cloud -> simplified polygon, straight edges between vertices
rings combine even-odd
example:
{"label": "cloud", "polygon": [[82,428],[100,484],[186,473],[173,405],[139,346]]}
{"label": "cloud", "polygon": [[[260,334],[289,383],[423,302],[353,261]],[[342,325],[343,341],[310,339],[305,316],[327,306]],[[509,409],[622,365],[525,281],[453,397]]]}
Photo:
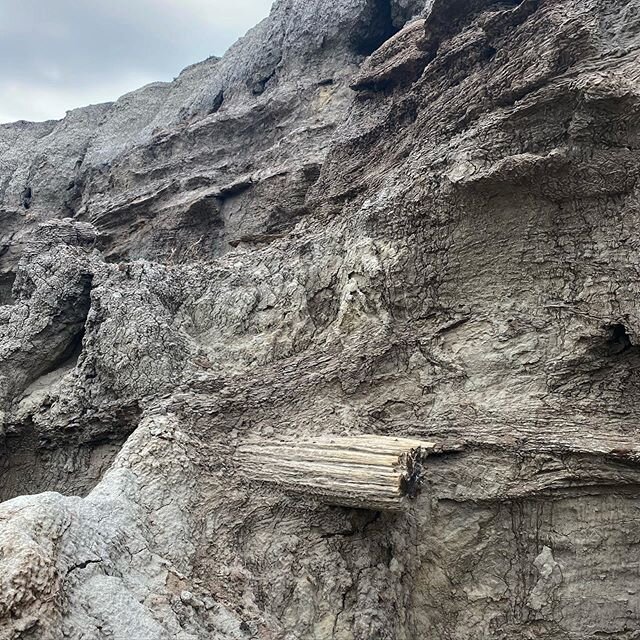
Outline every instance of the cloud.
{"label": "cloud", "polygon": [[111,100],[150,81],[172,79],[186,66],[212,55],[221,55],[238,37],[268,14],[271,0],[111,0],[107,2],[87,0],[0,0],[0,122],[22,119],[38,120],[63,117],[66,110],[87,104]]}
{"label": "cloud", "polygon": [[111,101],[133,89],[143,86],[156,79],[149,76],[129,73],[114,81],[106,81],[99,85],[86,87],[60,86],[31,83],[23,83],[18,81],[0,82],[0,123],[11,122],[21,119],[39,121],[62,118],[67,110],[72,108]]}

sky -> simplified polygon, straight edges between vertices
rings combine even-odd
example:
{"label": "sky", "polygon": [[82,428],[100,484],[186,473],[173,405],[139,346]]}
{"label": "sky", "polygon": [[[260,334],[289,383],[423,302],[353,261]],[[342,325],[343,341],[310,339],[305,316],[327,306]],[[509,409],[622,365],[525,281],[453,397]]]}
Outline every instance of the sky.
{"label": "sky", "polygon": [[152,81],[171,81],[185,67],[213,55],[221,55],[231,44],[268,14],[273,0],[0,0],[0,123],[23,119],[36,121],[62,118],[69,109],[113,100]]}

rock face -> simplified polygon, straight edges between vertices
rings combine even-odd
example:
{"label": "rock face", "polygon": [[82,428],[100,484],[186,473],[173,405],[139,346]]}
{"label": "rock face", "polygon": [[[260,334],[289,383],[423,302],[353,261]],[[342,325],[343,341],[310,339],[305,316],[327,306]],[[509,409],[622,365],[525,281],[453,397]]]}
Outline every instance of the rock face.
{"label": "rock face", "polygon": [[[60,122],[0,125],[0,385],[1,408],[0,508],[0,639],[164,639],[471,640],[640,638],[640,191],[640,1],[628,0],[278,0],[270,16],[223,56],[191,67],[172,83],[151,85],[109,104],[75,110]],[[232,463],[239,448],[258,439],[276,442],[363,434],[429,440],[444,452],[425,461],[423,490],[406,511],[387,513],[333,506],[253,480]]]}

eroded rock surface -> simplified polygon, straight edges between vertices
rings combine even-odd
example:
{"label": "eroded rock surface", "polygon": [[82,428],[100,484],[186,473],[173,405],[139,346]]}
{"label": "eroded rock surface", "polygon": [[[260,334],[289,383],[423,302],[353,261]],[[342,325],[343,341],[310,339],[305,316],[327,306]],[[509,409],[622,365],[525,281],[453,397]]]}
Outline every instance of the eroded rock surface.
{"label": "eroded rock surface", "polygon": [[[0,126],[0,388],[2,428],[0,531],[0,639],[281,639],[392,640],[635,639],[640,637],[640,401],[639,237],[640,3],[636,0],[278,0],[270,16],[223,56],[188,68],[173,83],[151,85],[111,103],[72,111],[63,121]],[[334,507],[253,482],[232,464],[237,447],[247,442],[333,435],[379,434],[424,439],[446,445],[427,465],[423,493],[400,514]]]}

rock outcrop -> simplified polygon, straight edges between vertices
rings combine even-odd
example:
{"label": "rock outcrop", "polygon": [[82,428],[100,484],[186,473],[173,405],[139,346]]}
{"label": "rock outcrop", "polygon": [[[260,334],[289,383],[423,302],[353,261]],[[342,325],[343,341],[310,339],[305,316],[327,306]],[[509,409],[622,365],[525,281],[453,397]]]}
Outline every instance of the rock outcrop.
{"label": "rock outcrop", "polygon": [[[109,104],[74,110],[63,121],[0,125],[0,414],[0,639],[312,639],[583,640],[640,638],[640,432],[640,187],[640,1],[632,0],[277,0],[270,16],[224,55],[187,68],[173,83],[151,85]],[[242,447],[257,440],[285,442],[364,434],[426,440],[443,451],[424,462],[422,491],[407,510],[390,513],[336,506],[240,474],[234,461]]]}

